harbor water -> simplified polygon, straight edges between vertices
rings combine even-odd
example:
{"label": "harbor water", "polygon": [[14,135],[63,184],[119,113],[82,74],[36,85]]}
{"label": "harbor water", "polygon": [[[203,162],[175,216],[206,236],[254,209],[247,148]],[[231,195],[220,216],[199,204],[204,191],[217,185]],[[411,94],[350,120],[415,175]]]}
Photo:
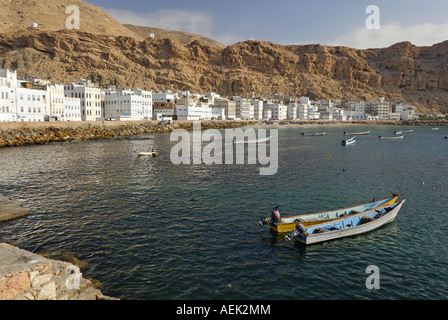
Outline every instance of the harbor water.
{"label": "harbor water", "polygon": [[[356,126],[278,126],[278,171],[274,176],[259,175],[259,165],[204,165],[174,165],[169,158],[174,143],[170,141],[170,132],[108,140],[82,141],[0,149],[0,193],[18,203],[29,212],[29,216],[0,225],[0,241],[14,242],[18,247],[37,253],[47,253],[55,258],[71,255],[88,263],[82,275],[100,280],[104,294],[123,299],[162,300],[266,299],[448,299],[448,211],[447,207],[448,169],[448,126],[434,132],[428,127]],[[369,233],[306,247],[271,233],[266,226],[258,227],[258,221],[269,216],[272,209],[279,204],[279,212],[284,216],[338,209],[390,196],[394,193],[401,193],[400,199],[407,200],[394,222]],[[380,272],[380,288],[372,290],[366,287],[368,266],[376,266]],[[363,131],[372,130],[369,135],[359,135],[356,144],[341,147],[345,131]],[[396,129],[414,129],[401,140],[379,140],[378,136],[392,135]],[[159,157],[136,157],[137,153],[153,148],[160,152]],[[327,131],[325,136],[302,136],[301,132]]]}

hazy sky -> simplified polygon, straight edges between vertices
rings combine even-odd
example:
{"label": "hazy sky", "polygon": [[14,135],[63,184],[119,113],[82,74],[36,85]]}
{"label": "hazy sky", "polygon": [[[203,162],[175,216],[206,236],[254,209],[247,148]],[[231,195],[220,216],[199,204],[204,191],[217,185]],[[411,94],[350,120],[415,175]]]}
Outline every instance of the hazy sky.
{"label": "hazy sky", "polygon": [[[448,1],[444,0],[368,0],[317,0],[311,1],[291,0],[171,0],[83,0],[86,2],[99,7],[120,22],[166,29],[184,31],[204,35],[227,45],[247,40],[250,35],[256,40],[270,41],[280,44],[304,44],[317,43],[331,45],[343,45],[356,48],[385,47],[401,41],[410,41],[415,45],[428,46],[448,39]],[[366,13],[366,8],[370,5],[376,5],[379,9],[379,17],[380,29],[367,29],[366,21],[372,13]]]}

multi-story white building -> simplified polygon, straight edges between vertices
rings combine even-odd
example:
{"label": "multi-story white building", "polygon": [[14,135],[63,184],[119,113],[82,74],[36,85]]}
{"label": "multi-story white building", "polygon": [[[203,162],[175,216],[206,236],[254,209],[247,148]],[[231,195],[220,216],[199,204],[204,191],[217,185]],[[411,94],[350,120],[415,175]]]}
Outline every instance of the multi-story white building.
{"label": "multi-story white building", "polygon": [[93,86],[88,80],[84,79],[78,79],[76,83],[71,83],[64,86],[64,93],[66,97],[79,98],[81,103],[81,117],[82,121],[95,121],[103,118],[101,103],[101,89]]}
{"label": "multi-story white building", "polygon": [[297,119],[302,120],[308,120],[309,118],[309,106],[310,105],[301,103],[298,105],[297,114]]}
{"label": "multi-story white building", "polygon": [[213,115],[212,108],[207,104],[198,103],[197,105],[180,105],[176,106],[177,118],[177,120],[208,120],[212,119]]}
{"label": "multi-story white building", "polygon": [[152,119],[152,92],[138,89],[110,89],[105,91],[104,110],[104,118],[111,118],[123,120],[148,120]]}
{"label": "multi-story white building", "polygon": [[384,97],[380,97],[378,102],[372,102],[372,101],[365,104],[365,113],[369,115],[373,116],[379,119],[380,120],[386,120],[388,119],[390,110],[389,109],[389,102],[385,101],[384,102]]}
{"label": "multi-story white building", "polygon": [[254,112],[254,120],[259,120],[263,119],[263,108],[264,104],[262,100],[253,100]]}
{"label": "multi-story white building", "polygon": [[269,109],[271,110],[271,119],[274,120],[285,120],[287,117],[287,106],[284,105],[279,103],[269,103],[265,105],[264,106],[264,110]]}
{"label": "multi-story white building", "polygon": [[63,121],[65,120],[65,102],[64,85],[60,84],[51,84],[47,85],[46,96],[46,115],[52,117],[56,120]]}
{"label": "multi-story white building", "polygon": [[353,120],[366,120],[365,105],[365,103],[363,102],[355,102],[349,104],[347,109],[350,111],[350,119]]}
{"label": "multi-story white building", "polygon": [[291,120],[295,120],[298,119],[298,115],[299,113],[298,106],[300,106],[296,103],[291,102],[291,103],[288,104],[287,109],[287,119]]}
{"label": "multi-story white building", "polygon": [[16,71],[12,72],[7,69],[0,69],[0,122],[10,122],[17,121],[16,104],[17,75]]}
{"label": "multi-story white building", "polygon": [[76,98],[66,97],[64,99],[64,120],[67,121],[81,121],[81,103],[80,98]]}
{"label": "multi-story white building", "polygon": [[248,120],[253,120],[254,118],[254,107],[250,100],[248,99],[247,99],[240,98],[235,100],[236,113],[236,117],[237,119]]}
{"label": "multi-story white building", "polygon": [[17,121],[26,122],[44,121],[46,113],[46,91],[43,90],[31,89],[27,82],[21,82],[21,85],[16,88],[16,103]]}

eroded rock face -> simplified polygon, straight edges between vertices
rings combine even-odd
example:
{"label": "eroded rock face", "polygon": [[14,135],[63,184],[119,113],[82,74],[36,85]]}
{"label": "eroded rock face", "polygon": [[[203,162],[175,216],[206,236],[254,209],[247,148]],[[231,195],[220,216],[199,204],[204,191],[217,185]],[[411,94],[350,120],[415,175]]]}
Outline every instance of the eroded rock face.
{"label": "eroded rock face", "polygon": [[268,42],[256,41],[240,42],[222,49],[196,40],[187,45],[172,39],[147,39],[140,41],[131,37],[103,35],[71,30],[49,31],[23,30],[15,33],[0,35],[0,58],[2,68],[17,69],[19,78],[30,75],[47,78],[59,83],[67,83],[80,78],[88,78],[102,87],[112,84],[122,87],[137,87],[149,90],[161,91],[170,88],[174,90],[189,90],[193,92],[215,92],[225,95],[263,95],[269,93],[282,93],[286,96],[308,96],[313,99],[342,99],[377,100],[379,96],[416,105],[419,111],[435,110],[448,113],[448,41],[429,47],[417,47],[407,42],[399,43],[387,48],[361,50],[345,47],[334,47],[319,45],[280,45]]}

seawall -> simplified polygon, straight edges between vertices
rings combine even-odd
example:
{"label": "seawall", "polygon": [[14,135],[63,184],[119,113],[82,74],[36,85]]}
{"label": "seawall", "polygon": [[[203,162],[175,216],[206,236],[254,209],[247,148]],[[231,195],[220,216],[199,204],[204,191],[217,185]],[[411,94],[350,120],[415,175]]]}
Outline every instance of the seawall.
{"label": "seawall", "polygon": [[[20,123],[0,123],[0,147],[6,147],[43,144],[53,142],[64,142],[74,140],[109,139],[120,136],[127,136],[165,132],[170,132],[176,129],[185,129],[191,131],[193,128],[193,121],[174,121],[168,124],[150,121],[114,122],[105,121],[103,122],[42,122]],[[201,129],[216,129],[235,128],[252,125],[260,121],[201,121]]]}
{"label": "seawall", "polygon": [[[18,123],[0,123],[0,148],[5,147],[41,144],[53,142],[64,142],[74,140],[109,139],[120,136],[128,136],[164,132],[170,132],[176,129],[185,129],[191,131],[193,128],[193,121],[173,121],[168,124],[161,124],[156,121],[101,121],[97,122],[40,122]],[[447,121],[332,121],[316,120],[300,121],[269,121],[269,127],[277,127],[279,124],[294,125],[402,125],[441,126],[448,125]],[[261,122],[258,120],[247,121],[243,120],[226,121],[214,120],[201,121],[201,129],[215,129],[238,128],[248,126],[258,126]]]}

